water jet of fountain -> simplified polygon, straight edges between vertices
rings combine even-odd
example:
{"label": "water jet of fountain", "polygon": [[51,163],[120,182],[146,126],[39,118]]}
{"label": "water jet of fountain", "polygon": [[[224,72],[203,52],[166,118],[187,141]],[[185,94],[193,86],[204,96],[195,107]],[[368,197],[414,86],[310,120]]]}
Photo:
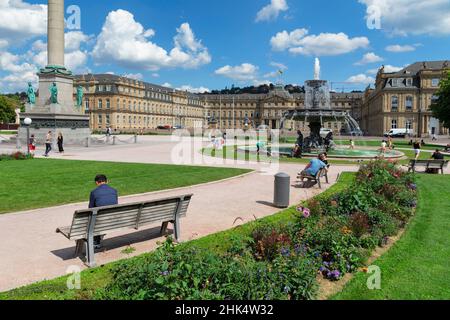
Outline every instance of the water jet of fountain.
{"label": "water jet of fountain", "polygon": [[320,80],[320,70],[321,72],[320,62],[319,58],[315,58],[314,75],[314,80]]}

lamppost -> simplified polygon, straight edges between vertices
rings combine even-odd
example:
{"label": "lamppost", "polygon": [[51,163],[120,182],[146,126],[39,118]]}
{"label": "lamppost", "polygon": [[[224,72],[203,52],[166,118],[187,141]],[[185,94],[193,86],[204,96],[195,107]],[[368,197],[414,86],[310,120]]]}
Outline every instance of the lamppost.
{"label": "lamppost", "polygon": [[32,124],[32,120],[29,118],[25,118],[24,121],[25,127],[26,125],[27,133],[27,142],[26,140],[27,148],[27,155],[30,156],[30,147],[29,143],[30,139],[30,125]]}

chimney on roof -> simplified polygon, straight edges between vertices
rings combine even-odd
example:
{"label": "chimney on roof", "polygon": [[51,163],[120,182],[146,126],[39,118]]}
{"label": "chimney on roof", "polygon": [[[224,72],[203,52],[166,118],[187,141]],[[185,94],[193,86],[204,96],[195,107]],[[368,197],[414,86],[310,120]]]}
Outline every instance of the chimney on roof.
{"label": "chimney on roof", "polygon": [[423,69],[427,69],[427,64],[424,60],[423,65]]}

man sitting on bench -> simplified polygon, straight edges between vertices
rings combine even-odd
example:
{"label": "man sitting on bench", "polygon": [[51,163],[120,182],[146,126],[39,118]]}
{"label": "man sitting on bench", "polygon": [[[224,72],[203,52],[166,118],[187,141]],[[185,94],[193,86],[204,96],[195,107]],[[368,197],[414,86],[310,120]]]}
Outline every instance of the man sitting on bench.
{"label": "man sitting on bench", "polygon": [[[97,188],[92,191],[90,195],[89,208],[94,208],[113,205],[118,205],[118,192],[113,188],[107,185],[108,181],[105,175],[100,174],[95,177],[95,181]],[[101,246],[101,236],[94,236],[94,248],[98,250]]]}
{"label": "man sitting on bench", "polygon": [[[327,164],[322,161],[322,160],[318,158],[315,158],[310,161],[310,162],[306,167],[300,174],[300,176],[310,176],[315,177],[320,170],[326,168],[327,168]],[[318,156],[320,157],[323,156],[322,154]]]}

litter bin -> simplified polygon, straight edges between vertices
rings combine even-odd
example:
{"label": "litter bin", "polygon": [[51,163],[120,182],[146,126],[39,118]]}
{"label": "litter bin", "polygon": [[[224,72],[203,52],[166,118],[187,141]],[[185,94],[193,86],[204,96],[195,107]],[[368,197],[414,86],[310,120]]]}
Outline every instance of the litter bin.
{"label": "litter bin", "polygon": [[274,190],[274,205],[279,208],[285,208],[289,207],[290,197],[290,177],[288,174],[284,173],[279,173],[275,175]]}

